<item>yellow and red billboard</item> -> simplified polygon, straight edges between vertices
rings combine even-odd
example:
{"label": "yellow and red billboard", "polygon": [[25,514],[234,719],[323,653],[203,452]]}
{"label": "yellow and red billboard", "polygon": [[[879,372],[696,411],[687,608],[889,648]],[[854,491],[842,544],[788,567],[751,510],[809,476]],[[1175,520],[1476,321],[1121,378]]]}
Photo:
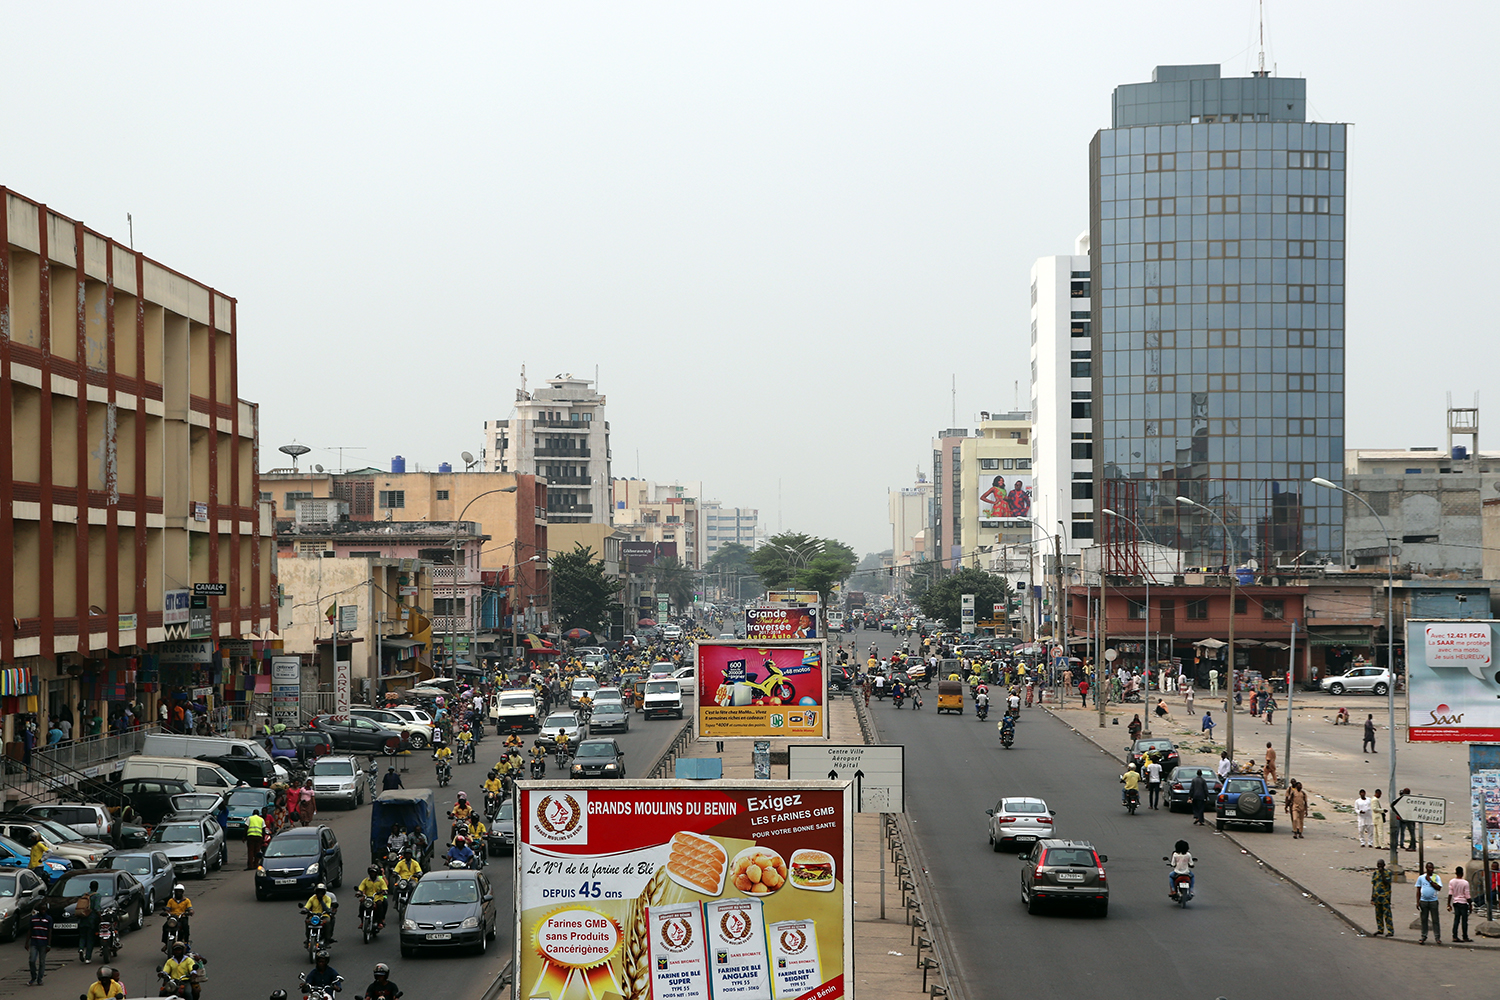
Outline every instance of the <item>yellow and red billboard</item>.
{"label": "yellow and red billboard", "polygon": [[826,656],[823,641],[768,641],[752,644],[735,642],[700,642],[696,647],[697,719],[697,739],[755,738],[824,739],[828,736]]}

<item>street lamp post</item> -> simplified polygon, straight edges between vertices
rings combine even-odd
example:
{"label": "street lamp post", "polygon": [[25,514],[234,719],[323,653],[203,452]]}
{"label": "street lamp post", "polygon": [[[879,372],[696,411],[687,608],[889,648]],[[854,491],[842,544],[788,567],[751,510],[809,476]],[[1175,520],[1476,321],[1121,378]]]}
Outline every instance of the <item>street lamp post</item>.
{"label": "street lamp post", "polygon": [[[1062,575],[1060,545],[1060,536],[1049,533],[1035,520],[1027,518],[1020,518],[1036,528],[1043,538],[1051,538],[1054,544],[1055,577],[1056,585],[1053,603],[1053,648],[1054,654],[1060,647],[1066,660],[1068,653],[1062,621]],[[1051,658],[1048,658],[1049,678],[1051,669]],[[1060,528],[1062,522],[1058,521]]]}
{"label": "street lamp post", "polygon": [[[1145,590],[1144,612],[1145,628],[1145,674],[1146,686],[1149,691],[1152,668],[1150,634],[1150,604],[1149,600],[1150,572],[1149,565],[1143,575]],[[1147,539],[1147,535],[1136,521],[1109,508],[1102,508],[1102,513],[1125,521],[1132,525],[1143,539]],[[1144,721],[1143,736],[1151,736],[1150,722],[1151,714],[1147,703]]]}
{"label": "street lamp post", "polygon": [[1233,545],[1227,524],[1219,514],[1208,506],[1183,496],[1177,496],[1175,501],[1206,511],[1220,523],[1225,535],[1228,574],[1230,578],[1230,591],[1228,637],[1228,677],[1225,691],[1226,749],[1231,761],[1234,757],[1234,717],[1235,655],[1235,633],[1234,629],[1237,593],[1237,576],[1234,570],[1234,552],[1227,550]]}
{"label": "street lamp post", "polygon": [[[1312,484],[1338,491],[1358,501],[1375,517],[1386,539],[1388,550],[1387,573],[1387,667],[1390,677],[1387,687],[1389,722],[1389,760],[1388,793],[1392,802],[1396,795],[1396,757],[1397,753],[1395,699],[1395,678],[1393,618],[1394,586],[1393,578],[1394,564],[1393,539],[1380,516],[1368,502],[1358,494],[1323,477],[1316,477],[1309,480]],[[1399,828],[1393,820],[1390,831],[1389,866],[1394,872],[1398,863]]]}
{"label": "street lamp post", "polygon": [[[456,676],[457,660],[457,631],[458,627],[457,616],[452,614],[458,590],[458,547],[459,537],[457,525],[463,522],[463,518],[470,506],[480,498],[497,493],[515,493],[518,488],[517,484],[483,492],[474,496],[464,505],[455,521],[455,530],[452,541],[453,583],[450,595],[450,606],[449,643],[451,648],[452,672]],[[470,647],[471,656],[474,656],[474,647]],[[473,608],[469,607],[472,622]]]}

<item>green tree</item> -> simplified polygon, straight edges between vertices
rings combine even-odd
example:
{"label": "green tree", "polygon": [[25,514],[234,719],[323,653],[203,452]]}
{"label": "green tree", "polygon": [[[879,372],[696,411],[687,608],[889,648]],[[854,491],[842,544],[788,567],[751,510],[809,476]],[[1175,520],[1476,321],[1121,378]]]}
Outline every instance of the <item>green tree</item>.
{"label": "green tree", "polygon": [[788,589],[812,590],[818,592],[825,605],[833,588],[851,575],[859,559],[850,547],[836,540],[819,538],[800,533],[784,533],[770,538],[768,543],[752,554],[751,563],[769,590]]}
{"label": "green tree", "polygon": [[755,578],[759,576],[752,563],[752,550],[747,545],[731,542],[720,546],[704,567],[709,582],[723,587],[734,602],[742,602],[758,588]]}
{"label": "green tree", "polygon": [[668,556],[657,560],[649,570],[648,577],[655,593],[667,593],[672,606],[680,613],[686,611],[692,604],[695,589],[692,571],[676,557]]}
{"label": "green tree", "polygon": [[598,635],[608,636],[611,606],[621,588],[619,581],[606,575],[603,563],[590,548],[576,543],[573,551],[553,556],[550,561],[554,610],[562,630],[582,628]]}
{"label": "green tree", "polygon": [[997,602],[1003,605],[1010,592],[1008,581],[1002,576],[994,575],[975,567],[965,567],[930,586],[918,599],[918,605],[926,616],[943,621],[954,629],[961,626],[961,595],[972,593],[975,597],[976,618],[986,617],[990,605]]}

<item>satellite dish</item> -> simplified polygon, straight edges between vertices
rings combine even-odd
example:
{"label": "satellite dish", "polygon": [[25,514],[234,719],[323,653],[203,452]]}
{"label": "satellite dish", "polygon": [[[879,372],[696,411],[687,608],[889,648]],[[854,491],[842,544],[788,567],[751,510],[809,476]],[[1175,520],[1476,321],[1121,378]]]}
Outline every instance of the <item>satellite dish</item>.
{"label": "satellite dish", "polygon": [[316,472],[323,473],[326,469],[320,464],[314,466]]}
{"label": "satellite dish", "polygon": [[475,460],[473,455],[467,451],[462,451],[461,456],[462,460],[468,465],[472,465]]}
{"label": "satellite dish", "polygon": [[1245,562],[1245,567],[1253,571],[1258,571],[1260,567],[1258,562],[1254,559],[1250,559]]}
{"label": "satellite dish", "polygon": [[280,446],[279,451],[290,456],[293,462],[293,469],[296,470],[297,466],[297,461],[299,457],[311,451],[311,448],[301,444],[293,443],[286,445]]}

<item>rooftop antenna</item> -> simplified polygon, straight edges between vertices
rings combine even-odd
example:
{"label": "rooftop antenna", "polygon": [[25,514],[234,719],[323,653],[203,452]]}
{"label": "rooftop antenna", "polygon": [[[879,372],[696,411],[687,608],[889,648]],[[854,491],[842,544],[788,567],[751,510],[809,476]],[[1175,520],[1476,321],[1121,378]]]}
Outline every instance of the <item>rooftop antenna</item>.
{"label": "rooftop antenna", "polygon": [[524,364],[521,367],[520,377],[521,381],[521,390],[524,396],[526,389],[526,368]]}
{"label": "rooftop antenna", "polygon": [[956,372],[951,377],[951,421],[950,426],[956,427]]}
{"label": "rooftop antenna", "polygon": [[1266,77],[1265,62],[1264,25],[1264,0],[1258,0],[1258,25],[1259,39],[1258,70],[1256,75],[1260,77]]}
{"label": "rooftop antenna", "polygon": [[338,452],[338,473],[343,474],[346,470],[343,460],[343,452],[347,450],[365,450],[365,446],[325,446],[321,450]]}
{"label": "rooftop antenna", "polygon": [[133,218],[131,213],[127,213],[128,238],[130,247],[133,251]]}

